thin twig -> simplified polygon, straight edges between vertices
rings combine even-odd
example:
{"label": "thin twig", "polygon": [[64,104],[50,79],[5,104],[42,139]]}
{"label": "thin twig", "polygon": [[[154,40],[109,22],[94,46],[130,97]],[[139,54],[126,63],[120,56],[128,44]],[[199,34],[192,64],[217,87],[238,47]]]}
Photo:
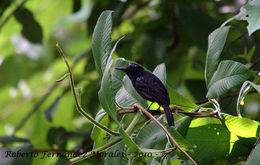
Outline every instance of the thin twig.
{"label": "thin twig", "polygon": [[7,24],[7,22],[15,12],[23,6],[26,1],[27,0],[20,0],[22,1],[18,4],[17,5],[3,20],[2,22],[1,20],[0,27],[0,31],[1,29],[4,25],[6,22]]}
{"label": "thin twig", "polygon": [[[21,129],[32,115],[33,114],[38,110],[39,110],[41,105],[45,102],[48,97],[54,90],[57,86],[57,83],[54,82],[47,90],[40,100],[37,101],[34,105],[22,119],[15,128],[13,134],[14,135],[17,131]],[[70,68],[74,68],[79,61],[89,53],[89,51],[85,51],[85,52],[74,58],[73,62],[72,63],[72,67]],[[62,74],[62,75],[66,74],[66,72]]]}
{"label": "thin twig", "polygon": [[191,160],[194,165],[198,165],[197,164],[191,157],[191,156],[182,149],[172,136],[164,126],[151,114],[140,105],[138,104],[134,104],[134,108],[135,107],[139,109],[146,115],[150,118],[163,129],[163,130],[168,136],[177,148],[182,152]]}
{"label": "thin twig", "polygon": [[87,113],[85,111],[81,106],[77,98],[77,97],[75,89],[74,79],[73,76],[72,71],[68,62],[63,52],[58,43],[57,42],[56,46],[66,65],[70,80],[71,89],[73,96],[76,107],[79,113],[81,114],[88,119],[91,123],[95,125],[99,128],[103,130],[112,135],[119,136],[117,135],[121,135],[120,134],[110,129],[98,122],[91,116]]}

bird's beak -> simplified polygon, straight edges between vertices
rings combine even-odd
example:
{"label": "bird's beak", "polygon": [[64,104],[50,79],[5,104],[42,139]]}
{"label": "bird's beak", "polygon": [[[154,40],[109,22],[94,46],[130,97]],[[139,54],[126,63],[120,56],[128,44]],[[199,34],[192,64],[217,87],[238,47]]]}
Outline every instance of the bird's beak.
{"label": "bird's beak", "polygon": [[125,67],[116,67],[114,68],[122,71],[126,71],[127,68]]}

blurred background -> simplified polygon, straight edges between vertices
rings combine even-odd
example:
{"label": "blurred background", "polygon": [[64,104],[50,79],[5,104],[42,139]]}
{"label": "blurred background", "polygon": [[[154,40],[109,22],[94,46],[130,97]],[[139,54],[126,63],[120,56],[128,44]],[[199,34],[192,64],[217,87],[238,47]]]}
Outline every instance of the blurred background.
{"label": "blurred background", "polygon": [[[99,16],[104,10],[113,10],[113,25],[112,40],[114,41],[124,35],[124,39],[119,44],[116,51],[117,56],[140,63],[150,70],[154,69],[158,64],[165,63],[167,70],[167,84],[178,92],[197,104],[205,102],[206,90],[204,78],[204,71],[208,39],[208,35],[228,19],[238,13],[240,8],[246,1],[242,0],[217,0],[213,1],[199,0],[188,1],[183,0],[60,0],[0,0],[0,136],[0,147],[19,146],[19,142],[30,141],[34,147],[35,152],[51,148],[66,150],[76,149],[83,152],[91,150],[93,143],[90,137],[92,125],[76,111],[67,79],[61,83],[54,82],[66,71],[65,64],[55,48],[56,43],[60,44],[69,60],[73,70],[76,86],[82,91],[81,104],[88,113],[94,116],[100,108],[98,97],[100,80],[96,71],[91,49],[91,43],[93,30]],[[221,59],[231,59],[250,65],[260,57],[260,31],[249,37],[246,29],[247,23],[243,22],[231,21],[231,27]],[[256,120],[260,119],[260,100],[259,95],[252,93],[246,97],[243,115]],[[230,94],[220,99],[221,107],[224,112],[236,115],[236,95],[239,91],[239,87],[233,89]],[[37,159],[32,160],[38,164],[54,163],[57,159]],[[14,135],[22,139],[6,139],[1,136]],[[99,159],[89,159],[85,162],[98,163]]]}

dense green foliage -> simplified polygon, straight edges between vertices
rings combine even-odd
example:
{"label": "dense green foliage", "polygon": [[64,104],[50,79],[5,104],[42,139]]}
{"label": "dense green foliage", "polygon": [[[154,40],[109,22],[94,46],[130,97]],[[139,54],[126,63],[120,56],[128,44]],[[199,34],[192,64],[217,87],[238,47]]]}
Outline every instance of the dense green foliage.
{"label": "dense green foliage", "polygon": [[[121,72],[113,68],[124,65],[130,61],[138,62],[159,77],[167,87],[172,105],[176,105],[190,115],[197,114],[190,117],[181,112],[173,114],[177,125],[173,128],[168,128],[163,114],[155,116],[167,129],[180,146],[199,164],[235,164],[244,163],[251,165],[258,163],[260,151],[259,147],[260,101],[260,81],[259,77],[260,65],[260,4],[259,0],[251,0],[245,4],[234,4],[242,1],[213,1],[121,0],[70,0],[66,1],[58,0],[31,1],[21,0],[12,1],[4,0],[0,2],[0,142],[0,165],[15,164],[23,165],[36,164],[64,164],[81,160],[78,164],[143,164],[147,163],[156,164],[172,164],[191,163],[185,155],[177,149],[170,153],[165,154],[175,146],[158,125],[139,112],[121,114],[138,102],[145,108],[149,103],[140,97],[133,88],[129,79]],[[56,43],[60,45],[72,68],[73,80],[57,50]],[[71,93],[71,79],[75,82],[74,97]],[[83,153],[91,157],[84,159],[75,156]],[[82,116],[78,111],[81,107],[88,115]],[[73,152],[76,154],[72,156],[61,154]],[[91,115],[100,125],[93,123]],[[113,156],[116,152],[125,156]],[[152,109],[157,109],[158,105],[153,104]],[[214,112],[218,112],[219,120]],[[201,118],[195,118],[199,114]]]}

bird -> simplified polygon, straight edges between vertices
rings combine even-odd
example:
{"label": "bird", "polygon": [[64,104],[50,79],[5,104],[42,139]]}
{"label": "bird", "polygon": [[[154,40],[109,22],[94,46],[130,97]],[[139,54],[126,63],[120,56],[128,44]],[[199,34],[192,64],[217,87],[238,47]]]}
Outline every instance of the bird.
{"label": "bird", "polygon": [[167,120],[167,124],[170,126],[174,126],[174,119],[171,110],[169,106],[170,105],[170,101],[168,92],[166,88],[159,78],[152,73],[148,71],[147,71],[140,65],[136,63],[129,63],[122,67],[115,67],[115,69],[123,71],[128,76],[131,81],[133,86],[139,95],[146,100],[153,102],[148,106],[147,110],[149,110],[150,106],[156,101],[159,105],[158,111],[162,106],[164,109]]}

